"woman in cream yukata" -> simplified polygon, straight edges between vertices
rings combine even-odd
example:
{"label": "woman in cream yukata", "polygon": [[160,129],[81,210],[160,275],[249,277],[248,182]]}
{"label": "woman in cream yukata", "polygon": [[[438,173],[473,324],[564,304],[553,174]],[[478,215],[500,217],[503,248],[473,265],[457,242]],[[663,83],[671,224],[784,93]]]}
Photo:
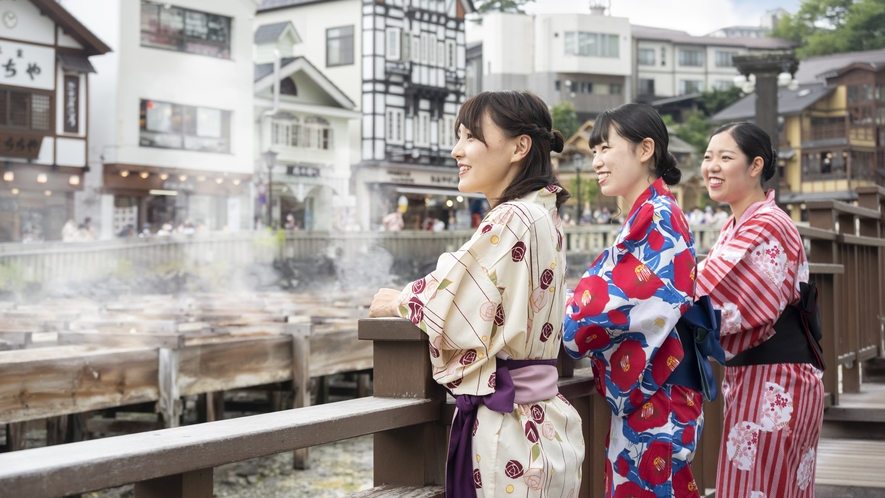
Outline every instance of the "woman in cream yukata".
{"label": "woman in cream yukata", "polygon": [[450,442],[446,490],[447,497],[551,497],[574,498],[579,494],[584,448],[579,414],[557,390],[556,359],[560,350],[565,297],[565,258],[562,227],[556,211],[569,195],[559,186],[551,168],[550,151],[562,151],[563,137],[553,127],[546,103],[528,92],[483,92],[463,104],[456,122],[458,141],[451,155],[458,161],[461,192],[482,192],[493,206],[471,239],[457,251],[440,256],[436,270],[400,290],[381,289],[373,301],[369,316],[401,316],[409,319],[428,334],[433,377],[456,397],[458,405]]}

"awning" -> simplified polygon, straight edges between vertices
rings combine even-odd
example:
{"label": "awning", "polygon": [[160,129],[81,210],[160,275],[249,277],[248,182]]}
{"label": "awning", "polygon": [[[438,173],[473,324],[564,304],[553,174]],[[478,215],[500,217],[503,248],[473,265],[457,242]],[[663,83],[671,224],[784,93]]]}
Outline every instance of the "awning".
{"label": "awning", "polygon": [[58,54],[59,59],[62,69],[72,72],[81,73],[96,73],[96,71],[89,61],[87,57],[83,55],[63,54]]}
{"label": "awning", "polygon": [[794,149],[785,149],[778,152],[778,158],[781,159],[790,159],[796,155],[796,150]]}
{"label": "awning", "polygon": [[429,195],[436,195],[453,197],[460,196],[472,198],[486,198],[482,193],[463,193],[457,190],[411,187],[397,187],[397,192],[402,193],[422,194]]}
{"label": "awning", "polygon": [[846,190],[839,190],[841,191],[819,192],[781,192],[779,195],[779,203],[784,204],[788,203],[807,202],[836,200],[839,201],[849,201],[857,199],[857,195],[854,191]]}

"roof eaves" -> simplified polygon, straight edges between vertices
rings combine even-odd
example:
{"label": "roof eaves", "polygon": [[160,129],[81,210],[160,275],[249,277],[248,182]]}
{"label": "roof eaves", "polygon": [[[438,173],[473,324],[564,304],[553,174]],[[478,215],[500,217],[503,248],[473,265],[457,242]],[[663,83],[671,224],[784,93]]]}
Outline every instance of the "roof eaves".
{"label": "roof eaves", "polygon": [[43,14],[49,17],[58,24],[60,24],[64,31],[84,46],[84,49],[88,55],[101,55],[112,51],[113,50],[93,33],[75,17],[57,2],[53,0],[30,0]]}

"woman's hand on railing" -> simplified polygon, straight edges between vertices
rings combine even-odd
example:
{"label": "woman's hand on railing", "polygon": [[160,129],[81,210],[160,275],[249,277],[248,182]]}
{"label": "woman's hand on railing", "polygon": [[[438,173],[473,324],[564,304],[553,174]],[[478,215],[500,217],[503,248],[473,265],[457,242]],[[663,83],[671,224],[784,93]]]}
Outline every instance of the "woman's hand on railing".
{"label": "woman's hand on railing", "polygon": [[396,289],[382,288],[375,295],[369,309],[369,318],[388,317],[400,316],[397,311],[398,301],[401,291]]}

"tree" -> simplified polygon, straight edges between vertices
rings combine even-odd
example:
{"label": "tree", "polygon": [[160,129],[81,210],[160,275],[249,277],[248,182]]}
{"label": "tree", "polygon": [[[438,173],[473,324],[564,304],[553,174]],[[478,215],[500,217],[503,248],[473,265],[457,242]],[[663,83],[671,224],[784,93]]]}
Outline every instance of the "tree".
{"label": "tree", "polygon": [[861,51],[885,48],[885,3],[881,0],[804,0],[796,14],[785,16],[772,31],[772,36],[792,41],[798,45],[797,55],[800,59],[812,56],[855,51]]}
{"label": "tree", "polygon": [[553,121],[553,128],[559,130],[566,140],[574,134],[580,127],[581,124],[578,120],[573,102],[566,101],[562,101],[550,108]]}
{"label": "tree", "polygon": [[702,92],[701,96],[697,99],[701,107],[708,116],[712,116],[742,98],[744,94],[739,87],[734,86],[726,90],[722,90],[714,89],[711,91]]}
{"label": "tree", "polygon": [[524,14],[523,5],[533,0],[478,0],[474,2],[478,16],[474,21],[479,24],[482,24],[482,16],[488,12],[499,12],[520,14]]}
{"label": "tree", "polygon": [[662,116],[664,122],[667,127],[674,130],[676,136],[692,145],[699,153],[705,151],[707,147],[710,131],[710,126],[707,121],[707,117],[702,110],[701,111],[687,112],[683,115],[684,119],[683,123],[679,124],[675,123],[671,115]]}

